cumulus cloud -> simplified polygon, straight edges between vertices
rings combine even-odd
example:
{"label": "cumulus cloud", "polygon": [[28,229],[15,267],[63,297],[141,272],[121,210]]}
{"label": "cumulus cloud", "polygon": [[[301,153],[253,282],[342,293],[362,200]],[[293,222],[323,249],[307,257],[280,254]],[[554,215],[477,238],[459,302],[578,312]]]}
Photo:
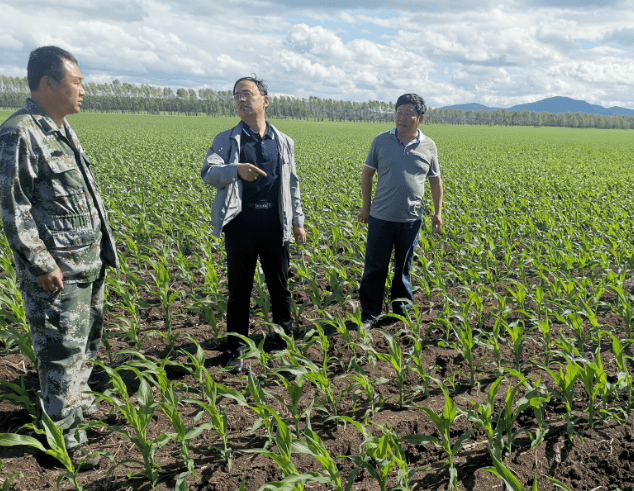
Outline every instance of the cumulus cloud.
{"label": "cumulus cloud", "polygon": [[0,37],[0,73],[7,75],[24,74],[29,51],[40,45],[54,44],[70,50],[77,58],[87,81],[104,82],[113,80],[188,88],[209,87],[220,90],[230,89],[237,78],[254,72],[266,79],[272,93],[354,100],[395,100],[403,91],[416,91],[425,97],[431,107],[474,101],[501,108],[558,94],[605,105],[612,103],[634,108],[634,94],[630,94],[633,71],[634,21],[634,0],[595,1],[533,0],[505,0],[475,5],[465,0],[343,0],[339,1],[237,0],[228,3],[217,0],[112,0],[107,3],[96,0],[29,0],[21,3],[11,0],[11,5],[2,4],[3,28]]}
{"label": "cumulus cloud", "polygon": [[602,40],[609,42],[615,42],[623,46],[630,47],[634,47],[634,27],[629,27],[627,28],[622,28],[611,31],[604,36]]}

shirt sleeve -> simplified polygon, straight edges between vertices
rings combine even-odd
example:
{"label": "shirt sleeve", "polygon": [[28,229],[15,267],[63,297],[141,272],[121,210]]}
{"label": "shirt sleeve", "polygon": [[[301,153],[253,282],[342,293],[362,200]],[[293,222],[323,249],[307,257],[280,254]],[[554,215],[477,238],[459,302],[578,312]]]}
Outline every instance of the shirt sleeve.
{"label": "shirt sleeve", "polygon": [[431,158],[431,164],[427,176],[428,178],[437,177],[441,175],[436,146],[434,142]]}
{"label": "shirt sleeve", "polygon": [[37,225],[31,212],[32,207],[29,195],[34,188],[34,180],[37,175],[37,169],[33,166],[30,153],[26,139],[15,133],[4,135],[0,138],[0,208],[6,237],[15,256],[16,262],[24,266],[36,277],[57,270],[59,267],[39,236]]}
{"label": "shirt sleeve", "polygon": [[376,170],[378,169],[377,154],[377,137],[373,141],[365,161],[365,166]]}

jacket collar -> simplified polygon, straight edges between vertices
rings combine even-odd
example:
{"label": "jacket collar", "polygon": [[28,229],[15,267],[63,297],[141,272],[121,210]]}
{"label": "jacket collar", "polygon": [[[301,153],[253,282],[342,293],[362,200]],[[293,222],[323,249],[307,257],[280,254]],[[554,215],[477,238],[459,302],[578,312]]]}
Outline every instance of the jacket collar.
{"label": "jacket collar", "polygon": [[79,140],[65,118],[64,118],[62,127],[59,127],[46,113],[41,107],[30,98],[27,98],[23,109],[29,113],[37,124],[41,127],[43,131],[49,133],[54,132],[58,132],[65,138],[69,138],[75,147],[76,148],[80,148]]}

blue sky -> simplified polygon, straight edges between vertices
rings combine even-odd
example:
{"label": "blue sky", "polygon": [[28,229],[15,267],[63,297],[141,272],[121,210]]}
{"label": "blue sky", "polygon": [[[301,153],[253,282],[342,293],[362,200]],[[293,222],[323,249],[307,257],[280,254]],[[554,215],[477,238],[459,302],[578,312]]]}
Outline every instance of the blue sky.
{"label": "blue sky", "polygon": [[254,73],[265,79],[272,94],[365,101],[370,100],[394,101],[403,92],[418,92],[433,107],[472,102],[500,108],[556,96],[565,96],[601,105],[634,108],[634,0],[510,0],[473,2],[464,0],[334,1],[242,0],[109,0],[0,0],[3,19],[0,35],[0,75],[25,76],[29,51],[41,45],[54,44],[69,50],[78,58],[80,67],[88,82],[124,82],[171,87],[229,89],[237,78]]}

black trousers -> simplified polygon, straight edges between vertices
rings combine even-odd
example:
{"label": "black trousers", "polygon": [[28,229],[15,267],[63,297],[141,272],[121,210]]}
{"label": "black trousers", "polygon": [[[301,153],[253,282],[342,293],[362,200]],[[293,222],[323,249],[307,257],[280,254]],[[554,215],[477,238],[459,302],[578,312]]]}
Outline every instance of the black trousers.
{"label": "black trousers", "polygon": [[[292,326],[291,307],[291,295],[287,286],[289,266],[289,241],[283,241],[283,232],[278,209],[274,208],[262,210],[244,207],[242,212],[224,227],[228,269],[228,277],[229,297],[227,309],[227,331],[248,336],[250,302],[257,259],[259,258],[269,292],[273,321],[290,334]],[[229,349],[236,349],[240,339],[229,335]]]}

